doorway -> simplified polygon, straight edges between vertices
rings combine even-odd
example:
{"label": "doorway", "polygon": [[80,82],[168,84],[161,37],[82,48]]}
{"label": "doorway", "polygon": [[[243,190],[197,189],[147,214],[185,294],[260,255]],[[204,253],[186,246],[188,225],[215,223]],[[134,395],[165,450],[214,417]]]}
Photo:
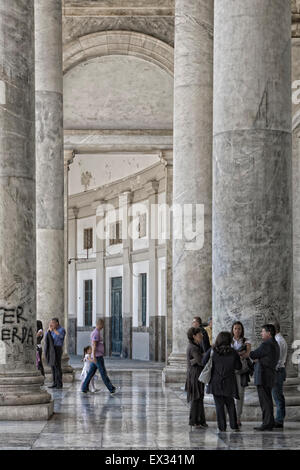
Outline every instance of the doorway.
{"label": "doorway", "polygon": [[112,356],[120,356],[122,351],[122,277],[112,277],[111,280],[111,306],[112,328],[112,335],[111,339],[112,345]]}

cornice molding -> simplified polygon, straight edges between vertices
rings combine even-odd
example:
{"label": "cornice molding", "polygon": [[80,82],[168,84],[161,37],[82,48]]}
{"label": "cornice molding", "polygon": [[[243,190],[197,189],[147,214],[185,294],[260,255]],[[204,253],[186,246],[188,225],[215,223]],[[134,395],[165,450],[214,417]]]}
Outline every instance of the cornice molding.
{"label": "cornice molding", "polygon": [[113,16],[126,17],[172,17],[175,13],[175,0],[96,0],[92,1],[74,0],[63,0],[63,15],[66,17],[109,17]]}

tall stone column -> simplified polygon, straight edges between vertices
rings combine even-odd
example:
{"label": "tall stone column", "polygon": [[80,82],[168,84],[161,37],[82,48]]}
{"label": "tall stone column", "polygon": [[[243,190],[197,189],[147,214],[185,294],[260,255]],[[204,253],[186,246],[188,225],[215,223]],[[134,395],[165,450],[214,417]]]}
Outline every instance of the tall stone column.
{"label": "tall stone column", "polygon": [[186,369],[186,360],[185,355],[187,344],[186,334],[194,316],[200,316],[205,321],[211,314],[211,251],[212,147],[213,53],[213,0],[176,0],[175,36],[174,123],[174,142],[173,169],[174,173],[173,202],[184,211],[187,204],[192,204],[195,211],[195,204],[204,205],[204,244],[201,248],[191,249],[191,244],[184,238],[180,239],[173,232],[173,314],[172,325],[173,337],[172,352],[169,358],[169,363],[162,377],[168,381],[184,380]]}
{"label": "tall stone column", "polygon": [[[293,145],[293,162],[292,166],[293,184],[293,271],[293,308],[294,326],[293,330],[294,336],[294,340],[300,341],[300,192],[299,188],[300,174],[300,55],[300,37],[299,30],[296,29],[292,42],[292,82],[293,86],[292,113]],[[300,365],[295,364],[295,368],[298,372],[300,377]]]}
{"label": "tall stone column", "polygon": [[[47,329],[50,319],[58,316],[61,325],[65,326],[65,303],[64,296],[65,292],[64,239],[64,166],[63,143],[63,110],[62,87],[63,80],[62,63],[62,0],[35,0],[35,39],[36,61],[36,168],[37,234],[37,318],[43,322],[43,328]],[[63,365],[64,381],[73,381],[73,371],[67,363],[68,358],[64,354]]]}
{"label": "tall stone column", "polygon": [[0,0],[0,54],[1,60],[0,83],[0,126],[1,130],[0,143],[0,420],[40,420],[47,419],[53,414],[53,403],[49,394],[40,388],[44,381],[36,366],[36,285],[35,250],[36,246],[35,229],[35,108],[34,89],[34,7],[33,0],[22,2],[15,0]]}
{"label": "tall stone column", "polygon": [[[168,358],[172,351],[172,318],[173,316],[172,301],[172,250],[173,243],[172,236],[173,238],[172,227],[171,212],[169,211],[166,215],[167,219],[164,221],[167,224],[166,229],[167,239],[165,240],[166,246],[166,353]],[[161,160],[165,167],[165,184],[166,204],[169,209],[171,209],[173,202],[173,150],[166,150],[161,152]]]}
{"label": "tall stone column", "polygon": [[246,336],[251,338],[254,347],[261,341],[260,334],[263,323],[279,319],[282,331],[291,346],[293,325],[292,304],[292,202],[291,75],[291,9],[290,0],[215,0],[214,88],[214,123],[213,182],[213,334],[229,329],[235,320],[243,321]]}
{"label": "tall stone column", "polygon": [[122,321],[122,358],[132,358],[132,311],[133,313],[132,301],[133,295],[132,290],[132,263],[131,259],[132,245],[132,239],[128,232],[129,232],[128,228],[130,223],[130,219],[129,217],[132,194],[130,191],[126,191],[119,196],[120,206],[120,213],[122,210],[122,225],[123,259],[123,268],[122,291],[122,312],[123,316]]}

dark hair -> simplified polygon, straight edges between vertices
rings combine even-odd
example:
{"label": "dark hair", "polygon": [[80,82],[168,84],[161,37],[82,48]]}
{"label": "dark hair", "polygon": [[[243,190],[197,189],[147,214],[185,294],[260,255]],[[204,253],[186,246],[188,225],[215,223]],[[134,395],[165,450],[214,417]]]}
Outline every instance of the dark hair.
{"label": "dark hair", "polygon": [[85,356],[87,354],[87,350],[92,347],[89,345],[85,347],[84,346],[83,353],[83,360]]}
{"label": "dark hair", "polygon": [[191,327],[187,332],[187,336],[189,340],[189,341],[193,342],[194,340],[194,338],[193,337],[199,333],[202,333],[201,328],[199,328]]}
{"label": "dark hair", "polygon": [[273,324],[266,324],[261,327],[263,330],[264,328],[266,332],[270,332],[271,336],[274,338],[276,334],[275,328]]}
{"label": "dark hair", "polygon": [[56,321],[59,325],[59,319],[56,317],[54,317],[54,319],[53,317],[51,321]]}
{"label": "dark hair", "polygon": [[232,339],[234,335],[233,330],[235,325],[240,325],[242,330],[241,334],[241,338],[244,338],[244,328],[243,324],[239,321],[235,321],[232,326],[231,331]]}
{"label": "dark hair", "polygon": [[200,326],[202,323],[202,319],[199,317],[196,316],[192,318],[194,319],[192,320],[196,320],[199,324]]}
{"label": "dark hair", "polygon": [[231,341],[232,341],[232,337],[231,333],[227,331],[224,331],[219,333],[217,337],[213,348],[218,354],[222,355],[226,355],[232,352]]}
{"label": "dark hair", "polygon": [[280,324],[277,320],[274,322],[274,326],[276,333],[279,333],[280,331]]}
{"label": "dark hair", "polygon": [[43,330],[43,325],[41,321],[39,320],[37,320],[37,331],[42,330]]}

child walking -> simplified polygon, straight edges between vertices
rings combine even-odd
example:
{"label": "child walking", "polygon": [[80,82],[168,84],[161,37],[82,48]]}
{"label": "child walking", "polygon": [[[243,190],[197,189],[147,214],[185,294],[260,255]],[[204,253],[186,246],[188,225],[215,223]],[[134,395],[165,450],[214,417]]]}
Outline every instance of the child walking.
{"label": "child walking", "polygon": [[[87,376],[91,366],[92,361],[94,360],[91,358],[92,351],[92,347],[87,345],[84,349],[84,355],[83,359],[84,365],[80,376],[83,384]],[[97,390],[94,381],[96,377],[94,376],[93,376],[89,384],[90,391],[94,394]]]}

